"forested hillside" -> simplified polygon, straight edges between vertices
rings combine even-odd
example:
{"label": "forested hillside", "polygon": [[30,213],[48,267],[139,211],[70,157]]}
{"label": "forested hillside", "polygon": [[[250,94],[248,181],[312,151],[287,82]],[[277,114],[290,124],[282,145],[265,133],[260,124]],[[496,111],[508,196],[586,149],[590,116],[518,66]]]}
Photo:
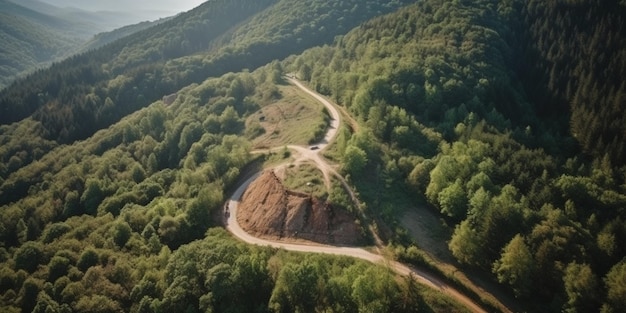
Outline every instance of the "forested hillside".
{"label": "forested hillside", "polygon": [[[227,72],[262,66],[270,61],[324,42],[330,42],[334,36],[367,18],[395,8],[401,3],[392,2],[381,6],[375,2],[344,1],[339,4],[322,1],[301,2],[285,1],[242,1],[210,1],[195,9],[154,27],[117,41],[97,50],[73,57],[14,84],[0,93],[0,123],[9,123],[31,116],[38,122],[34,132],[45,140],[67,143],[86,137],[118,120],[122,117],[193,82],[200,82],[209,76],[218,76]],[[243,22],[251,15],[273,4],[262,15]],[[273,36],[260,36],[247,28],[253,28]],[[320,7],[315,15],[310,13],[309,7]],[[324,27],[332,21],[334,27]],[[25,164],[31,160],[22,160]]]}
{"label": "forested hillside", "polygon": [[78,37],[68,31],[72,26],[62,20],[22,7],[7,0],[1,0],[0,5],[0,40],[2,44],[0,48],[0,89],[4,88],[20,74],[54,60],[67,56],[80,42]]}
{"label": "forested hillside", "polygon": [[92,38],[95,34],[131,23],[135,18],[119,12],[90,12],[69,8],[59,8],[37,0],[0,0],[0,38],[3,44],[0,48],[0,89],[7,87],[15,80],[28,74],[37,69],[48,67],[54,62],[58,62],[76,53],[98,47],[117,39],[153,25],[148,22],[132,25],[110,33],[101,34]]}
{"label": "forested hillside", "polygon": [[571,109],[571,133],[581,143],[584,150],[595,158],[602,159],[605,155],[616,165],[621,166],[626,165],[626,96],[626,36],[626,4],[622,1],[529,1],[524,8],[524,22],[523,27],[528,37],[528,62],[535,65],[534,71],[526,74],[529,81],[529,86],[537,94],[529,93],[539,111],[547,113],[556,118],[563,110]]}
{"label": "forested hillside", "polygon": [[[330,39],[339,31],[334,27],[320,34],[319,29],[334,19],[340,19],[347,29],[370,16],[374,16],[385,10],[389,11],[401,4],[395,2],[380,6],[373,2],[344,2],[340,4],[315,1],[308,3],[286,1],[242,1],[210,1],[195,9],[159,25],[114,42],[102,48],[76,56],[38,72],[0,92],[0,122],[7,123],[31,116],[24,123],[7,126],[1,158],[6,166],[0,168],[0,173],[5,179],[12,173],[48,152],[51,146],[86,138],[99,129],[107,127],[124,116],[193,82],[200,82],[211,76],[218,76],[227,72],[258,67],[278,57]],[[25,181],[25,185],[5,185],[0,188],[0,203],[6,203],[25,195],[28,185],[35,183],[40,177],[31,177],[36,181]],[[240,23],[263,8],[263,17],[252,18],[248,22],[272,34],[288,34],[272,37],[260,37],[258,33],[241,30],[249,24]],[[19,134],[30,134],[30,141],[18,140]],[[318,14],[310,14],[309,7],[320,6]],[[236,36],[235,42],[223,38],[228,36]],[[282,70],[278,67],[274,75],[280,76]],[[302,42],[297,44],[298,38],[307,38]],[[309,28],[317,23],[323,26]],[[331,16],[323,12],[335,12]]]}
{"label": "forested hillside", "polygon": [[191,85],[178,92],[177,99],[170,105],[158,101],[83,141],[57,147],[35,162],[23,167],[4,181],[3,186],[22,185],[40,176],[40,181],[28,184],[28,195],[0,207],[0,294],[0,306],[4,312],[190,312],[213,311],[251,312],[338,311],[414,312],[419,308],[436,312],[459,311],[462,307],[416,284],[412,279],[397,281],[388,269],[348,258],[298,255],[272,249],[247,246],[237,242],[220,229],[206,229],[219,224],[225,194],[233,185],[251,159],[249,138],[256,136],[255,132],[244,128],[245,117],[282,96],[277,90],[276,63],[250,73],[229,74]]}
{"label": "forested hillside", "polygon": [[[327,46],[312,49],[287,61],[286,67],[346,107],[359,120],[360,128],[352,134],[346,129],[333,157],[340,159],[372,214],[380,216],[393,230],[405,207],[425,201],[437,210],[454,231],[448,247],[459,263],[493,273],[493,279],[507,286],[521,302],[533,303],[531,310],[584,312],[593,311],[618,312],[624,310],[625,252],[618,243],[625,241],[626,173],[619,155],[625,106],[620,95],[625,48],[622,43],[623,7],[614,3],[604,10],[599,3],[548,1],[526,3],[519,1],[477,1],[469,2],[425,1],[400,10],[396,13],[371,20]],[[583,102],[572,101],[572,135],[567,134],[569,107],[562,104],[576,94],[589,97]],[[616,145],[602,145],[606,140],[593,139],[594,147],[590,151],[583,126],[597,136],[606,136]],[[537,27],[553,23],[563,25],[548,34]],[[571,15],[570,10],[587,16],[585,23]],[[586,42],[587,34],[598,38],[591,48]],[[576,139],[590,155],[578,154]],[[550,77],[544,66],[559,66]],[[596,102],[592,93],[607,90]],[[550,51],[543,49],[544,40],[554,45]],[[584,123],[587,119],[597,120],[603,126]],[[550,79],[562,79],[557,85],[549,84]],[[543,93],[534,91],[544,81]],[[604,19],[588,12],[603,12]],[[578,38],[583,49],[569,38]],[[398,232],[395,240],[402,241],[402,233]],[[595,81],[594,75],[602,76],[602,81]],[[582,71],[570,73],[560,68]],[[535,26],[523,32],[529,24]]]}
{"label": "forested hillside", "polygon": [[167,21],[38,71],[0,92],[0,309],[7,312],[182,312],[444,312],[464,310],[450,300],[409,280],[398,279],[381,267],[345,258],[310,256],[242,245],[219,229],[224,199],[257,158],[250,145],[262,130],[246,120],[282,97],[283,74],[292,73],[342,106],[348,126],[340,128],[335,143],[325,152],[357,192],[368,228],[377,230],[397,259],[443,273],[401,227],[406,212],[424,210],[435,212],[446,235],[438,237],[460,269],[503,287],[521,310],[532,312],[626,312],[626,168],[624,164],[624,5],[619,1],[427,0],[421,1],[215,0]]}

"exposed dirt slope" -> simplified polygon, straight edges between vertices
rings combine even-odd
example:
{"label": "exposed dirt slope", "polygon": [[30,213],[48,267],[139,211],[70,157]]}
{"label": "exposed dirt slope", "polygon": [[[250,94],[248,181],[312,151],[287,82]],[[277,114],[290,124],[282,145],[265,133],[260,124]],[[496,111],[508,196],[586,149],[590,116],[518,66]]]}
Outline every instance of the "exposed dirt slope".
{"label": "exposed dirt slope", "polygon": [[266,171],[248,187],[241,200],[238,211],[237,221],[245,231],[255,236],[276,239],[304,239],[320,243],[353,245],[358,243],[362,240],[361,229],[355,222],[356,218],[344,210],[334,208],[323,201],[309,195],[287,190],[273,171]]}

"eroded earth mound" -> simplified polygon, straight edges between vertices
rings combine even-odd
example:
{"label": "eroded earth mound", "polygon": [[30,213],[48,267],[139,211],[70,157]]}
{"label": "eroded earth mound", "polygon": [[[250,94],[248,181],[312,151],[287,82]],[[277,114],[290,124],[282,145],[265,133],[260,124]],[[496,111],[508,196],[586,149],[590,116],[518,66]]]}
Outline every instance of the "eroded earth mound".
{"label": "eroded earth mound", "polygon": [[244,230],[253,235],[273,239],[303,239],[321,243],[326,243],[354,245],[362,241],[361,228],[356,222],[356,217],[344,210],[335,208],[321,200],[306,194],[288,190],[273,171],[266,171],[250,185],[243,195],[239,206],[237,218],[238,222]]}

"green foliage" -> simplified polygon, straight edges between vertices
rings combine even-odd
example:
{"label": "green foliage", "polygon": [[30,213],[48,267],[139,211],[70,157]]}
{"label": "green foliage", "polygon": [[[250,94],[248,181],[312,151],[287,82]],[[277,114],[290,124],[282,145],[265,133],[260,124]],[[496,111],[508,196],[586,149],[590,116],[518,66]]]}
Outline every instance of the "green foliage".
{"label": "green foliage", "polygon": [[398,293],[397,287],[389,273],[384,270],[371,268],[367,270],[364,274],[360,276],[354,281],[353,286],[352,296],[357,304],[360,312],[393,312],[394,298]]}
{"label": "green foliage", "polygon": [[61,256],[54,256],[48,264],[48,281],[53,282],[59,278],[67,275],[70,263],[70,261],[68,258]]}
{"label": "green foliage", "polygon": [[[531,96],[539,112],[560,121],[562,126],[569,126],[572,135],[587,153],[598,159],[608,156],[615,165],[620,166],[625,164],[626,156],[624,132],[626,123],[623,112],[625,103],[626,86],[620,78],[626,75],[626,52],[624,48],[626,41],[620,34],[626,31],[624,24],[616,24],[626,13],[626,8],[616,0],[612,1],[571,1],[567,2],[551,1],[531,1],[523,7],[523,26],[527,31],[529,39],[524,46],[526,53],[526,64],[530,65],[522,71],[529,90],[537,90]],[[561,113],[567,110],[572,113],[568,116]]]}
{"label": "green foliage", "polygon": [[441,212],[451,217],[459,219],[467,212],[466,205],[467,202],[466,195],[461,184],[461,180],[457,179],[455,182],[444,189],[438,194],[438,201],[441,207]]}
{"label": "green foliage", "polygon": [[85,213],[88,214],[95,215],[98,207],[104,198],[105,197],[102,184],[99,180],[95,179],[86,181],[86,188],[81,197],[80,200],[85,210]]}
{"label": "green foliage", "polygon": [[349,145],[346,150],[343,156],[343,167],[344,171],[353,176],[360,176],[368,161],[366,152],[361,149],[357,146]]}
{"label": "green foliage", "polygon": [[221,188],[218,186],[212,185],[214,186],[208,186],[200,190],[197,199],[189,203],[186,216],[187,223],[191,229],[191,231],[195,233],[199,236],[203,235],[211,222],[211,215],[220,208],[224,200],[221,192]]}
{"label": "green foliage", "polygon": [[599,281],[588,264],[584,264],[570,263],[565,270],[564,283],[566,292],[568,299],[566,309],[567,312],[575,312],[596,311],[598,310],[597,303]]}
{"label": "green foliage", "polygon": [[299,264],[288,264],[282,268],[276,281],[276,286],[273,291],[269,306],[272,311],[277,312],[300,312],[298,313],[314,312],[316,304],[315,294],[310,292],[316,287],[318,279],[316,270],[311,264],[304,262]]}
{"label": "green foliage", "polygon": [[606,301],[602,308],[602,312],[619,312],[622,310],[626,309],[626,284],[624,283],[626,278],[626,262],[623,261],[612,267],[605,277],[604,282],[608,292]]}
{"label": "green foliage", "polygon": [[[94,50],[75,56],[17,82],[0,94],[0,106],[5,113],[0,118],[0,123],[5,124],[33,115],[43,128],[37,134],[43,137],[66,143],[85,138],[100,129],[106,128],[124,116],[193,83],[199,83],[208,77],[214,77],[233,71],[259,67],[273,60],[283,58],[309,47],[327,42],[369,18],[396,8],[404,1],[396,1],[381,4],[376,1],[363,2],[354,0],[337,3],[315,0],[303,2],[268,0],[250,2],[246,0],[226,1],[209,1],[195,9]],[[267,77],[274,83],[281,82],[282,66],[275,61]],[[236,82],[228,95],[236,102],[246,102]],[[335,27],[325,27],[332,23]]]}
{"label": "green foliage", "polygon": [[86,272],[89,268],[94,266],[98,264],[99,260],[99,256],[98,254],[94,249],[88,248],[88,249],[81,253],[80,257],[77,262],[76,264],[77,268],[83,272]]}
{"label": "green foliage", "polygon": [[497,276],[499,282],[509,284],[513,289],[517,297],[524,297],[529,294],[531,285],[531,276],[529,275],[534,269],[534,262],[530,250],[524,241],[524,238],[518,234],[504,247],[501,258],[493,264],[493,271]]}
{"label": "green foliage", "polygon": [[[41,70],[0,93],[0,216],[2,306],[8,311],[196,311],[221,312],[312,311],[414,311],[421,299],[409,282],[399,282],[385,270],[344,258],[298,255],[240,244],[228,238],[223,231],[209,229],[225,195],[250,159],[251,139],[261,126],[243,123],[256,111],[279,98],[283,72],[293,72],[340,104],[358,120],[340,131],[334,157],[352,177],[369,216],[382,217],[392,230],[402,209],[413,205],[409,200],[428,201],[454,229],[448,247],[458,262],[489,272],[521,298],[534,299],[527,311],[624,311],[623,279],[626,192],[621,143],[622,55],[623,25],[615,22],[625,8],[616,2],[546,1],[420,1],[389,15],[364,22],[368,18],[398,9],[405,1],[228,1],[218,0],[101,48]],[[328,195],[331,202],[349,207],[352,201],[337,183]],[[566,126],[594,160],[577,156]],[[326,43],[280,62],[265,63]],[[325,124],[314,123],[313,137],[321,134]],[[258,70],[213,77],[247,68]],[[157,100],[175,93],[173,102]]]}
{"label": "green foliage", "polygon": [[121,304],[105,296],[101,295],[93,295],[91,296],[81,297],[76,304],[75,308],[77,312],[109,313],[121,312]]}
{"label": "green foliage", "polygon": [[471,226],[469,220],[465,220],[456,226],[456,227],[448,246],[454,257],[461,262],[470,265],[479,265],[484,262],[483,257],[483,248],[481,244],[481,239],[479,235]]}
{"label": "green foliage", "polygon": [[36,270],[39,264],[43,261],[44,256],[43,252],[43,248],[41,244],[37,242],[32,242],[30,241],[25,243],[14,253],[15,269],[22,269],[32,273]]}
{"label": "green foliage", "polygon": [[69,20],[64,20],[36,12],[22,7],[17,3],[4,1],[1,5],[3,7],[0,20],[0,36],[5,44],[0,54],[0,90],[4,88],[20,75],[35,69],[39,66],[47,64],[69,54],[69,52],[77,48],[81,39],[65,34],[66,29],[61,29],[60,25],[69,24]]}
{"label": "green foliage", "polygon": [[122,222],[115,224],[112,229],[113,235],[112,233],[114,243],[119,247],[122,248],[124,247],[130,238],[132,233],[132,230],[129,225],[125,222]]}
{"label": "green foliage", "polygon": [[32,311],[36,303],[36,299],[39,292],[42,288],[41,283],[39,280],[29,277],[24,282],[21,288],[19,293],[21,308],[22,312],[28,312]]}
{"label": "green foliage", "polygon": [[[615,242],[624,237],[623,227],[617,227],[624,215],[624,179],[619,137],[622,114],[609,113],[620,109],[621,80],[616,79],[623,68],[622,37],[616,35],[621,27],[608,27],[624,9],[613,1],[604,7],[597,2],[535,2],[527,4],[517,1],[498,3],[492,1],[452,2],[422,1],[390,15],[372,20],[336,40],[332,46],[319,47],[287,60],[287,68],[307,79],[319,92],[328,94],[357,118],[360,124],[349,144],[366,152],[367,164],[361,171],[373,173],[367,179],[354,181],[363,200],[380,215],[386,211],[381,203],[398,200],[380,200],[403,186],[401,182],[425,195],[426,200],[444,215],[456,227],[448,246],[452,253],[462,263],[494,271],[496,278],[511,286],[519,296],[538,297],[542,307],[554,299],[553,307],[588,310],[598,303],[596,298],[568,298],[566,289],[575,290],[575,285],[565,286],[568,263],[589,264],[590,277],[602,277],[625,253]],[[507,266],[504,258],[517,235],[522,237],[525,259],[534,259],[532,266]],[[569,157],[576,153],[572,139],[564,129],[571,124],[572,134],[596,158],[592,163]],[[591,50],[579,49],[581,42],[570,38],[594,39]],[[347,148],[342,166],[351,165],[352,148]],[[599,34],[609,34],[610,40],[597,40]],[[571,120],[565,103],[573,103]],[[601,50],[612,58],[599,58]],[[581,22],[588,12],[596,13]]]}

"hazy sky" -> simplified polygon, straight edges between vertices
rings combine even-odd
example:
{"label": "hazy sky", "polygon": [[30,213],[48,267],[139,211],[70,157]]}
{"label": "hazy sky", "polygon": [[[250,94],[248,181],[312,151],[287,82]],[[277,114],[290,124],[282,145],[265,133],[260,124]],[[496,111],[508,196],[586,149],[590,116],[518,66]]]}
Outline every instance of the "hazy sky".
{"label": "hazy sky", "polygon": [[122,11],[130,13],[134,11],[153,12],[158,11],[170,15],[189,10],[197,6],[206,1],[207,0],[109,0],[105,1],[99,0],[39,0],[59,7],[73,7],[89,11]]}

